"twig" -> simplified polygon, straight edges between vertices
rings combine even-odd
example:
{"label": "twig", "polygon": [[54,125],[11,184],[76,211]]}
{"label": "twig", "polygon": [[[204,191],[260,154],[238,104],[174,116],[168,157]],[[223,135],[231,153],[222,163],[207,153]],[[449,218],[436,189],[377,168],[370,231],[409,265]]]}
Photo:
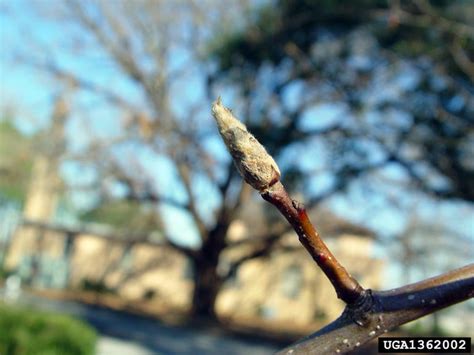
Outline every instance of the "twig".
{"label": "twig", "polygon": [[298,235],[300,241],[329,279],[334,287],[339,298],[348,304],[352,304],[365,295],[365,291],[360,285],[347,271],[338,261],[325,244],[315,229],[310,220],[303,205],[291,199],[281,182],[277,182],[261,194],[264,199],[272,204],[279,209],[279,210],[292,226]]}
{"label": "twig", "polygon": [[244,124],[235,118],[231,111],[223,106],[219,98],[213,105],[212,110],[213,115],[217,122],[220,133],[238,169],[245,181],[259,191],[264,199],[276,206],[292,226],[298,235],[300,241],[332,283],[339,298],[348,304],[361,303],[368,294],[337,260],[324,243],[310,221],[303,205],[291,199],[280,181],[280,172],[278,166],[262,145],[247,130]]}
{"label": "twig", "polygon": [[362,345],[381,334],[408,322],[467,299],[474,297],[474,264],[410,285],[388,291],[378,291],[364,290],[334,257],[322,240],[311,223],[303,206],[290,198],[280,180],[280,172],[274,160],[253,136],[249,133],[244,125],[234,117],[231,111],[223,106],[219,99],[213,105],[212,112],[218,124],[219,131],[238,169],[245,181],[257,189],[265,200],[276,206],[289,222],[297,233],[300,241],[332,283],[339,298],[346,302],[347,306],[342,314],[337,320],[310,336],[283,350],[278,354],[324,354],[345,353]]}

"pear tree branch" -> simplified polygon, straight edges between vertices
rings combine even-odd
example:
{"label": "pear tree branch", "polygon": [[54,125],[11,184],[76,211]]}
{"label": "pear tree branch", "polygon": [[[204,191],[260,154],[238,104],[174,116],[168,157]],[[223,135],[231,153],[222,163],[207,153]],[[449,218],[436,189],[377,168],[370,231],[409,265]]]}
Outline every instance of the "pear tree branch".
{"label": "pear tree branch", "polygon": [[349,305],[359,300],[366,295],[365,291],[338,261],[325,244],[310,221],[303,205],[291,199],[280,180],[280,172],[276,163],[261,144],[247,130],[244,124],[235,118],[231,111],[223,106],[219,98],[213,105],[212,112],[216,121],[221,135],[238,169],[245,181],[260,192],[262,198],[274,205],[290,223],[298,235],[300,241],[331,282],[334,287],[339,298]]}
{"label": "pear tree branch", "polygon": [[263,147],[239,120],[235,118],[231,111],[223,106],[219,98],[212,106],[212,113],[217,123],[219,131],[231,155],[238,170],[246,182],[260,192],[262,198],[274,205],[287,220],[296,232],[302,244],[331,282],[339,298],[346,303],[346,308],[339,318],[319,331],[282,350],[279,354],[326,354],[343,353],[353,350],[380,335],[403,324],[462,301],[474,297],[474,263],[436,277],[388,291],[373,291],[362,287],[337,260],[322,240],[309,219],[305,209],[301,204],[291,199],[280,180],[280,171],[276,163]]}
{"label": "pear tree branch", "polygon": [[[341,316],[336,320],[315,333],[280,351],[278,355],[289,354],[331,354],[346,353],[359,347],[371,340],[401,325],[447,307],[474,297],[474,263],[463,267],[423,281],[387,291],[376,291],[370,293],[370,297],[366,299],[364,303],[356,307],[347,306]],[[363,320],[363,324],[354,323],[354,315]]]}

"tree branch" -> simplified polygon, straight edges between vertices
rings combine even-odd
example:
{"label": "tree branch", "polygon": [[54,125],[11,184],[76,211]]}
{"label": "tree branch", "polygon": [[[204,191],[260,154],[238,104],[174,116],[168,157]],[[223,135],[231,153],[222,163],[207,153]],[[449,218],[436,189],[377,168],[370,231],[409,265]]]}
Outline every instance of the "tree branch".
{"label": "tree branch", "polygon": [[[408,322],[419,318],[468,299],[474,297],[474,263],[463,267],[423,281],[387,291],[373,292],[364,302],[347,307],[339,318],[319,331],[282,350],[277,354],[327,354],[342,353],[350,351],[386,332]],[[362,322],[354,322],[355,317]]]}
{"label": "tree branch", "polygon": [[178,172],[188,197],[187,209],[190,213],[198,229],[202,241],[207,237],[208,231],[206,226],[199,212],[195,202],[195,198],[193,193],[191,179],[188,167],[183,163],[177,163],[177,170]]}
{"label": "tree branch", "polygon": [[[286,218],[298,235],[300,241],[332,283],[339,298],[346,302],[347,307],[338,319],[318,332],[283,350],[280,354],[329,354],[346,352],[356,348],[385,332],[398,326],[474,296],[474,263],[443,275],[397,289],[382,292],[378,291],[364,290],[336,259],[324,243],[310,221],[304,207],[290,198],[286,190],[279,180],[280,172],[273,159],[253,136],[248,132],[246,127],[234,117],[231,111],[222,106],[219,99],[213,105],[212,113],[217,122],[220,133],[239,170],[245,181],[259,191],[263,198],[274,205]],[[251,258],[265,255],[264,249],[256,249],[253,253],[238,260],[229,272],[234,271],[242,263]]]}
{"label": "tree branch", "polygon": [[156,246],[167,246],[191,258],[196,258],[196,251],[191,248],[176,244],[167,236],[163,236],[162,240],[156,242],[152,239],[150,234],[132,232],[134,231],[116,232],[111,231],[107,232],[92,228],[84,228],[82,227],[78,228],[68,227],[63,225],[28,219],[22,219],[21,225],[25,227],[36,228],[40,230],[45,230],[59,232],[57,233],[69,234],[75,237],[82,235],[93,235],[107,240],[113,242],[134,244],[135,243],[141,243]]}
{"label": "tree branch", "polygon": [[344,268],[330,251],[320,237],[311,223],[303,206],[290,198],[280,180],[280,172],[278,166],[262,145],[249,133],[244,125],[234,117],[231,111],[223,106],[219,99],[213,104],[212,112],[218,125],[219,131],[238,169],[245,181],[260,192],[262,197],[279,209],[279,210],[292,226],[298,235],[300,241],[310,254],[328,278],[334,287],[339,298],[348,304],[359,302],[366,297],[366,292],[359,284]]}
{"label": "tree branch", "polygon": [[91,81],[85,79],[69,71],[64,70],[52,62],[46,63],[42,63],[28,57],[18,55],[16,59],[33,67],[39,70],[43,70],[55,77],[83,90],[86,90],[95,93],[99,95],[112,104],[117,105],[131,112],[141,112],[138,108],[130,102],[111,90]]}
{"label": "tree branch", "polygon": [[365,296],[365,291],[360,285],[337,260],[324,243],[315,229],[310,220],[303,205],[291,199],[281,183],[277,182],[266,191],[261,194],[264,199],[272,204],[277,208],[293,227],[298,235],[300,241],[331,282],[339,298],[348,304],[352,304]]}
{"label": "tree branch", "polygon": [[[140,69],[136,61],[133,57],[130,51],[123,47],[124,42],[124,38],[121,38],[119,33],[113,33],[120,38],[119,39],[120,43],[116,43],[117,41],[109,35],[108,36],[106,31],[102,28],[98,22],[93,20],[92,16],[89,16],[80,2],[76,1],[72,1],[68,3],[80,24],[83,25],[108,52],[117,62],[125,72],[135,81],[142,83],[146,86],[145,74]],[[112,17],[108,16],[107,18],[101,10],[101,19],[106,21],[105,23],[109,25],[113,28],[111,24],[107,22]]]}
{"label": "tree branch", "polygon": [[145,202],[160,203],[168,205],[177,208],[188,211],[188,207],[187,204],[181,202],[171,197],[163,195],[158,194],[148,190],[145,194],[139,195],[133,192],[125,195],[125,199],[130,201]]}
{"label": "tree branch", "polygon": [[[281,238],[282,234],[275,234],[259,241],[258,242],[260,245],[253,250],[253,251],[249,253],[244,255],[236,260],[232,262],[227,273],[226,272],[225,279],[235,274],[240,267],[246,262],[257,258],[264,257],[270,255],[274,251],[274,247]],[[236,244],[240,246],[243,244]]]}

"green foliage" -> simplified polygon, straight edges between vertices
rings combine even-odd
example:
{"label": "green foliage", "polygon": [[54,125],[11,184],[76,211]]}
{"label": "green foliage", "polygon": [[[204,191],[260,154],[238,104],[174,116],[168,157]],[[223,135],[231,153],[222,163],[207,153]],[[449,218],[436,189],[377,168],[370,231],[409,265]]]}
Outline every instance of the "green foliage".
{"label": "green foliage", "polygon": [[[343,1],[331,0],[277,0],[266,5],[249,18],[245,28],[225,29],[215,41],[209,53],[220,66],[216,78],[224,83],[230,82],[238,88],[248,106],[249,129],[274,157],[285,147],[310,137],[318,137],[327,151],[321,154],[327,163],[326,172],[332,175],[334,189],[343,190],[352,181],[389,163],[393,163],[406,171],[419,191],[443,198],[460,198],[467,201],[474,201],[474,188],[465,182],[473,180],[474,172],[468,161],[469,139],[472,134],[472,74],[467,60],[474,49],[472,30],[467,14],[474,10],[474,1],[400,1],[400,9],[396,11],[388,1],[370,0]],[[323,129],[309,129],[304,127],[305,120],[312,113],[308,103],[344,106],[349,114],[337,119],[337,124]],[[394,85],[401,87],[400,94],[390,95],[390,84],[384,89],[379,82],[382,75],[391,76],[398,71],[402,79]],[[412,123],[393,118],[394,129],[386,130],[388,112],[402,112],[413,118]],[[288,176],[289,187],[301,180],[297,164]],[[375,151],[384,154],[385,160],[374,164]],[[359,131],[362,120],[366,126],[362,135]],[[435,174],[440,177],[439,183],[431,179]],[[266,122],[272,122],[271,129],[266,128]],[[288,167],[283,166],[283,177]],[[409,129],[401,125],[413,125]],[[415,156],[412,151],[421,152]]]}
{"label": "green foliage", "polygon": [[[8,269],[1,265],[1,263],[0,264],[0,280],[5,279],[13,273],[13,271]],[[1,262],[1,258],[0,261]]]}
{"label": "green foliage", "polygon": [[12,123],[10,120],[0,120],[0,196],[6,199],[20,204],[24,201],[31,172],[32,164],[31,154],[32,148],[32,139],[21,134]]}
{"label": "green foliage", "polygon": [[277,64],[289,56],[290,45],[295,44],[299,50],[306,52],[315,41],[314,30],[321,26],[339,30],[349,30],[362,23],[367,22],[371,12],[381,8],[387,8],[387,2],[379,0],[356,0],[351,2],[334,0],[308,0],[304,1],[294,0],[279,0],[276,6],[272,3],[261,7],[256,12],[255,20],[243,31],[228,32],[229,30],[222,31],[222,35],[216,37],[210,47],[209,53],[219,61],[220,68],[225,71],[240,66],[253,66],[258,67],[262,62],[267,61]]}
{"label": "green foliage", "polygon": [[[436,18],[431,26],[424,26],[414,23],[399,23],[395,18],[391,24],[388,16],[384,18],[375,15],[383,11],[388,12],[390,8],[388,0],[359,0],[351,1],[329,0],[280,0],[275,3],[267,4],[258,9],[245,30],[240,29],[233,32],[226,27],[211,45],[209,52],[219,63],[221,70],[231,70],[237,67],[247,67],[256,68],[266,61],[276,64],[293,55],[291,45],[301,53],[307,53],[317,40],[316,32],[322,28],[338,33],[347,32],[359,25],[369,27],[379,40],[382,47],[389,48],[400,55],[409,56],[428,55],[438,60],[451,61],[451,55],[445,43],[453,40],[453,36],[446,33]],[[435,12],[461,23],[468,23],[463,14],[473,11],[469,2],[438,1],[431,3]],[[459,35],[460,43],[468,53],[474,49],[474,41],[466,35]],[[417,14],[417,7],[407,1],[403,6],[407,10]]]}
{"label": "green foliage", "polygon": [[0,303],[0,354],[5,355],[62,355],[66,354],[71,355],[87,355],[95,353],[95,345],[97,336],[95,332],[92,328],[80,321],[67,316],[14,307]]}

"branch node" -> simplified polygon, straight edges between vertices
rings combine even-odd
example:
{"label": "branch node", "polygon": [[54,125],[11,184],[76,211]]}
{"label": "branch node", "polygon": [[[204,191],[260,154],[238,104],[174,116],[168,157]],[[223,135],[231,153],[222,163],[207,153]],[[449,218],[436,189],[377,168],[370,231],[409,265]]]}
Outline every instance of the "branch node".
{"label": "branch node", "polygon": [[375,300],[370,289],[367,289],[362,291],[358,298],[352,303],[348,304],[345,310],[347,315],[353,322],[359,326],[364,327],[369,326],[371,317],[370,316],[375,310]]}
{"label": "branch node", "polygon": [[292,204],[295,209],[299,212],[304,211],[305,209],[305,208],[304,204],[301,203],[295,200],[292,200]]}

